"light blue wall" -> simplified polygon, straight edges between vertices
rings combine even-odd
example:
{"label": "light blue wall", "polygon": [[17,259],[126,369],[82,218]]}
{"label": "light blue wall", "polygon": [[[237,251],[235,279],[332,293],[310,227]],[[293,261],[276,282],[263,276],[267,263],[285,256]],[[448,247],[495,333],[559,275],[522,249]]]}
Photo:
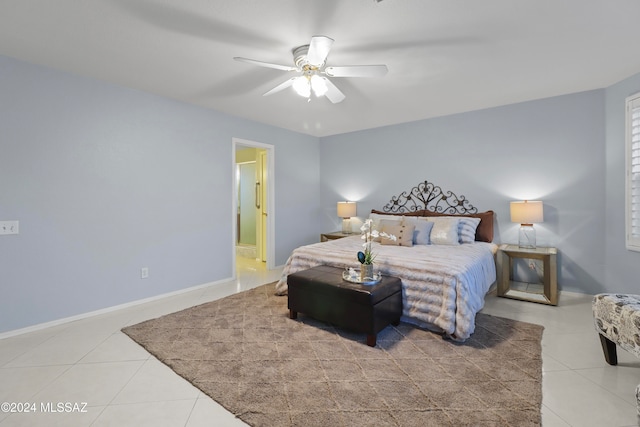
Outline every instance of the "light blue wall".
{"label": "light blue wall", "polygon": [[[319,139],[252,122],[140,92],[44,68],[0,56],[0,220],[20,220],[20,235],[0,236],[0,333],[232,277],[232,141],[233,137],[275,145],[276,251],[275,265],[283,265],[293,248],[319,239]],[[140,280],[140,267],[150,268],[150,278]]]}
{"label": "light blue wall", "polygon": [[[20,235],[0,236],[0,333],[232,277],[231,141],[233,137],[275,145],[276,229],[276,265],[284,263],[294,247],[317,241],[320,232],[341,228],[334,208],[337,200],[358,200],[358,217],[365,217],[371,208],[380,208],[392,197],[425,179],[466,197],[481,210],[496,210],[495,242],[516,243],[518,226],[509,221],[509,200],[539,198],[545,202],[545,222],[537,226],[539,244],[559,247],[561,289],[587,293],[606,291],[637,293],[640,254],[624,249],[624,97],[640,90],[640,73],[609,88],[318,139],[139,92],[0,57],[0,220],[20,220]],[[150,279],[138,279],[142,266],[150,268]]]}
{"label": "light blue wall", "polygon": [[366,217],[372,208],[381,209],[393,196],[410,189],[421,181],[427,180],[459,195],[463,194],[481,211],[492,210],[496,212],[495,241],[501,243],[517,243],[519,225],[510,222],[509,202],[513,200],[539,199],[544,201],[544,223],[535,225],[539,246],[556,246],[559,250],[559,281],[562,289],[586,293],[594,293],[604,288],[605,238],[605,90],[597,90],[563,96],[323,138],[321,142],[321,198],[323,206],[323,225],[327,230],[340,228],[335,211],[336,200],[358,200],[358,217]]}
{"label": "light blue wall", "polygon": [[607,266],[606,287],[611,292],[640,294],[640,252],[630,251],[625,248],[625,136],[624,132],[625,124],[625,98],[640,91],[640,73],[608,88],[606,92],[606,194],[604,206],[606,213],[606,238],[604,242],[607,254],[606,259]]}

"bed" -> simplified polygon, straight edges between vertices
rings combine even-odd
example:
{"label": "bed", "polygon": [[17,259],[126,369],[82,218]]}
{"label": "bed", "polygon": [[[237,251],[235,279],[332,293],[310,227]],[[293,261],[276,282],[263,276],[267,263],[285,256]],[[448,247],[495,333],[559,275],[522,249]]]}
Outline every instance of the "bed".
{"label": "bed", "polygon": [[[383,232],[409,230],[411,237],[399,242],[373,241],[371,248],[375,256],[375,267],[381,274],[399,277],[402,281],[403,303],[402,321],[424,328],[443,333],[455,340],[463,341],[469,338],[475,329],[475,314],[483,308],[485,295],[496,281],[495,255],[497,247],[493,242],[493,211],[479,213],[463,196],[458,196],[431,183],[425,181],[410,190],[393,197],[381,211],[373,210],[370,215],[373,227]],[[282,276],[276,287],[276,294],[285,295],[287,290],[286,279],[289,274],[320,265],[328,265],[341,268],[358,268],[357,252],[362,250],[363,241],[359,235],[303,246],[294,250],[284,268]]]}

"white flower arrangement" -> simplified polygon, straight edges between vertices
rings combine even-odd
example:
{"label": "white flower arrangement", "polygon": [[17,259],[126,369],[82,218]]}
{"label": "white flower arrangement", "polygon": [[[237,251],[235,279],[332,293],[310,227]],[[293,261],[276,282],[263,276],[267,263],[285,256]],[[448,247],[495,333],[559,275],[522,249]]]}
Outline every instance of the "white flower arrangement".
{"label": "white flower arrangement", "polygon": [[372,229],[372,219],[367,219],[365,221],[360,229],[362,232],[361,239],[366,240],[363,244],[364,251],[360,251],[357,253],[357,257],[360,263],[364,265],[372,265],[375,259],[376,255],[372,253],[371,244],[374,238],[383,237],[396,241],[396,236],[383,232],[378,232],[378,230]]}

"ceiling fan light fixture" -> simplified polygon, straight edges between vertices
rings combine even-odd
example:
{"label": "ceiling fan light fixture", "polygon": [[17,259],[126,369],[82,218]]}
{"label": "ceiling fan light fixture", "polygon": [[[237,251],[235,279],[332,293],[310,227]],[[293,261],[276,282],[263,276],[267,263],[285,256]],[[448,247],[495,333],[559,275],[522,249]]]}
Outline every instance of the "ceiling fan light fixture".
{"label": "ceiling fan light fixture", "polygon": [[263,94],[264,97],[282,91],[287,88],[292,87],[296,93],[310,101],[311,91],[318,97],[324,96],[333,104],[342,102],[345,98],[344,93],[332,82],[331,77],[381,77],[387,74],[388,70],[386,65],[371,65],[335,66],[325,67],[327,58],[334,40],[326,36],[318,35],[312,37],[309,44],[296,47],[292,49],[293,59],[296,67],[270,63],[241,57],[234,57],[235,60],[263,67],[299,73],[297,77],[290,78]]}
{"label": "ceiling fan light fixture", "polygon": [[299,95],[303,97],[309,98],[311,93],[310,80],[305,76],[300,76],[295,78],[292,85],[295,92]]}
{"label": "ceiling fan light fixture", "polygon": [[326,93],[328,89],[327,85],[324,79],[316,74],[315,74],[311,77],[310,81],[311,87],[313,90],[314,94],[318,97],[324,96]]}

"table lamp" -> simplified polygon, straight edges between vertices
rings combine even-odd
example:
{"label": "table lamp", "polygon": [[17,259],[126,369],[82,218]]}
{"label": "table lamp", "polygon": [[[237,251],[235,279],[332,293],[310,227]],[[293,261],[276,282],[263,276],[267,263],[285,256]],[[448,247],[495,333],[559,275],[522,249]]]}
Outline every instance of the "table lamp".
{"label": "table lamp", "polygon": [[343,218],[342,223],[342,232],[346,234],[350,234],[352,233],[350,221],[350,218],[356,215],[356,203],[348,201],[342,201],[337,203],[337,216]]}
{"label": "table lamp", "polygon": [[511,222],[520,223],[521,225],[519,232],[519,247],[534,249],[536,248],[536,235],[533,223],[543,222],[543,203],[540,201],[515,201],[510,203]]}

